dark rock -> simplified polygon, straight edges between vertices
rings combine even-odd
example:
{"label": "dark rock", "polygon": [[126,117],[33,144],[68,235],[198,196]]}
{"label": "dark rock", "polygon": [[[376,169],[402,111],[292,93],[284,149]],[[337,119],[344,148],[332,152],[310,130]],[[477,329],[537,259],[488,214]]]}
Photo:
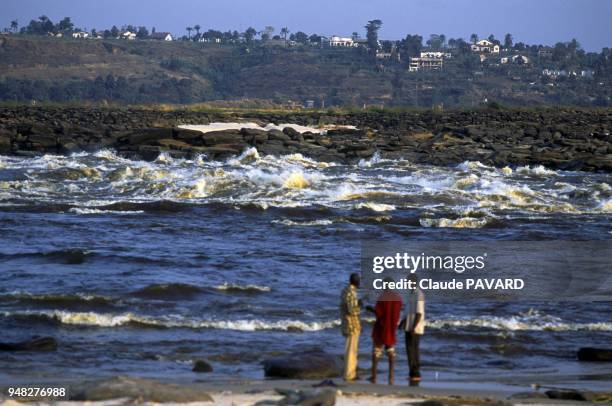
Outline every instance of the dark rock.
{"label": "dark rock", "polygon": [[57,341],[51,337],[41,337],[39,338],[35,338],[21,342],[15,343],[0,343],[0,351],[54,351],[57,349],[58,345]]}
{"label": "dark rock", "polygon": [[138,153],[142,158],[143,159],[147,161],[151,161],[155,160],[164,149],[163,147],[159,146],[142,145],[137,148]]}
{"label": "dark rock", "polygon": [[286,127],[281,131],[292,139],[294,139],[298,136],[301,136],[301,132],[300,134],[298,131],[291,127]]}
{"label": "dark rock", "polygon": [[280,131],[280,130],[273,129],[268,132],[268,139],[271,140],[275,140],[284,142],[289,141],[291,141],[291,138],[286,134]]}
{"label": "dark rock", "polygon": [[579,349],[577,356],[579,361],[592,362],[612,362],[612,349],[604,349],[598,348],[584,347]]}
{"label": "dark rock", "polygon": [[239,142],[243,142],[242,134],[237,130],[225,130],[223,131],[216,131],[204,133],[202,137],[203,142],[207,146],[215,146],[218,144],[229,144]]}
{"label": "dark rock", "polygon": [[272,377],[294,379],[319,379],[337,377],[341,375],[342,371],[342,366],[338,357],[321,351],[307,351],[305,352],[295,353],[270,359],[263,361],[264,371],[266,377]]}
{"label": "dark rock", "polygon": [[511,399],[548,399],[548,397],[545,393],[539,392],[518,392],[508,397]]}
{"label": "dark rock", "polygon": [[154,380],[126,377],[118,377],[111,379],[91,382],[75,385],[69,388],[69,400],[74,401],[101,401],[126,398],[138,403],[152,402],[159,403],[180,403],[203,402],[214,402],[213,398],[205,391],[197,386],[187,385],[170,384]]}
{"label": "dark rock", "polygon": [[11,151],[11,138],[10,133],[6,132],[1,132],[0,130],[0,153],[7,153]]}
{"label": "dark rock", "polygon": [[173,134],[176,139],[186,141],[192,144],[196,143],[200,143],[204,134],[200,131],[187,129],[175,128],[173,130]]}
{"label": "dark rock", "polygon": [[148,129],[142,129],[132,133],[127,137],[126,142],[132,145],[136,145],[149,144],[164,138],[168,139],[172,138],[173,134],[171,128],[150,128]]}
{"label": "dark rock", "polygon": [[588,400],[584,393],[578,391],[572,390],[549,390],[545,392],[549,399],[562,400],[584,401]]}
{"label": "dark rock", "polygon": [[192,371],[194,372],[203,373],[208,373],[213,371],[213,367],[207,362],[203,360],[196,360],[194,364]]}

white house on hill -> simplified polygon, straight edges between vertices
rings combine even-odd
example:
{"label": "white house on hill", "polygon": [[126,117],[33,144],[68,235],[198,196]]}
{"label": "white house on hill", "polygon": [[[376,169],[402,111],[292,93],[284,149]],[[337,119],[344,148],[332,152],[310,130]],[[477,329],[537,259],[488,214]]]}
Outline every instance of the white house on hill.
{"label": "white house on hill", "polygon": [[173,37],[170,33],[166,32],[154,32],[149,35],[149,38],[154,40],[165,41],[173,41]]}
{"label": "white house on hill", "polygon": [[89,37],[89,33],[84,31],[79,31],[81,32],[76,32],[72,33],[72,37],[75,38],[80,39],[84,39]]}
{"label": "white house on hill", "polygon": [[499,60],[501,64],[529,64],[530,61],[528,57],[523,55],[513,55],[515,56],[503,57]]}
{"label": "white house on hill", "polygon": [[471,45],[471,49],[473,52],[482,53],[499,53],[500,51],[500,46],[488,40],[484,39],[483,39]]}
{"label": "white house on hill", "polygon": [[358,44],[353,38],[336,36],[335,35],[331,37],[329,41],[329,45],[333,47],[354,47],[358,46]]}
{"label": "white house on hill", "polygon": [[136,33],[133,33],[129,31],[125,31],[125,32],[121,34],[121,38],[127,40],[135,40],[137,35]]}

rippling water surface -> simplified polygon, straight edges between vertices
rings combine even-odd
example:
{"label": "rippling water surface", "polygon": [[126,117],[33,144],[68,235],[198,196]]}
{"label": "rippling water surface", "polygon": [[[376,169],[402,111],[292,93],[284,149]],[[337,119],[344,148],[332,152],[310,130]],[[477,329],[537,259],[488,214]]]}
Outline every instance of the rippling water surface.
{"label": "rippling water surface", "polygon": [[[49,155],[37,158],[0,157],[0,323],[4,341],[16,341],[35,335],[53,335],[61,345],[56,353],[2,355],[0,359],[0,379],[18,381],[123,374],[194,379],[189,366],[194,359],[206,358],[214,364],[213,379],[231,376],[262,377],[261,359],[287,351],[318,347],[337,354],[344,350],[338,322],[338,295],[350,272],[359,270],[360,240],[404,240],[475,239],[484,240],[611,239],[612,190],[609,175],[551,171],[543,167],[493,168],[472,161],[450,168],[416,165],[403,161],[388,161],[376,157],[353,166],[317,162],[299,155],[261,157],[253,148],[234,159],[216,163],[205,159],[178,160],[162,154],[155,162],[131,161],[107,151],[66,157]],[[437,372],[440,379],[478,376],[478,381],[520,372],[570,373],[591,385],[606,385],[600,367],[576,363],[575,352],[581,346],[608,346],[612,340],[611,303],[472,303],[428,303],[428,329],[422,346],[426,378]],[[361,366],[369,366],[369,329],[365,328],[361,348]],[[399,374],[407,374],[403,354]]]}

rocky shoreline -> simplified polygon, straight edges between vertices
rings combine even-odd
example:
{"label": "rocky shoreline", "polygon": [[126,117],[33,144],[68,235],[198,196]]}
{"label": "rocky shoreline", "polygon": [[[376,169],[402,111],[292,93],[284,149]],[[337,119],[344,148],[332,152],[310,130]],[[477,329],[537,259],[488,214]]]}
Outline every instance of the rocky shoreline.
{"label": "rocky shoreline", "polygon": [[[164,151],[175,157],[191,157],[202,153],[212,159],[222,159],[239,154],[249,147],[256,147],[259,153],[277,155],[299,153],[317,160],[351,163],[370,158],[377,152],[384,158],[403,158],[415,163],[439,165],[452,165],[468,160],[496,166],[542,165],[555,169],[612,172],[612,148],[610,132],[612,125],[612,109],[495,110],[491,109],[440,112],[418,111],[282,112],[200,112],[188,110],[167,111],[130,108],[99,108],[37,107],[0,107],[0,154],[28,156],[47,153],[62,154],[111,148],[125,156],[152,160]],[[269,130],[247,129],[206,132],[179,128],[179,125],[245,121],[262,124],[287,123],[312,126],[354,126],[358,129],[336,128],[322,133],[297,131],[291,128]]]}

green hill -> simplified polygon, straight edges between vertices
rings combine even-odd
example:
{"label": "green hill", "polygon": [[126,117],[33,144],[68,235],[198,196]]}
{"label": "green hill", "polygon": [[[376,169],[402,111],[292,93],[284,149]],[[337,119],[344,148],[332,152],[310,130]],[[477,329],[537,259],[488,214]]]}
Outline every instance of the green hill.
{"label": "green hill", "polygon": [[0,35],[0,100],[21,102],[40,101],[67,102],[71,101],[114,102],[125,104],[168,103],[191,103],[224,100],[254,99],[270,103],[301,105],[312,99],[317,107],[378,105],[391,106],[445,107],[476,106],[486,101],[521,106],[552,104],[587,106],[611,106],[612,84],[607,76],[592,79],[567,78],[551,81],[543,77],[542,69],[553,64],[533,58],[533,62],[524,66],[504,66],[493,63],[481,64],[476,54],[454,55],[439,72],[408,72],[406,56],[402,62],[377,61],[363,49],[322,48],[310,46],[284,47],[280,46],[207,44],[183,41],[168,42],[147,40],[137,41],[58,38],[21,35]]}

